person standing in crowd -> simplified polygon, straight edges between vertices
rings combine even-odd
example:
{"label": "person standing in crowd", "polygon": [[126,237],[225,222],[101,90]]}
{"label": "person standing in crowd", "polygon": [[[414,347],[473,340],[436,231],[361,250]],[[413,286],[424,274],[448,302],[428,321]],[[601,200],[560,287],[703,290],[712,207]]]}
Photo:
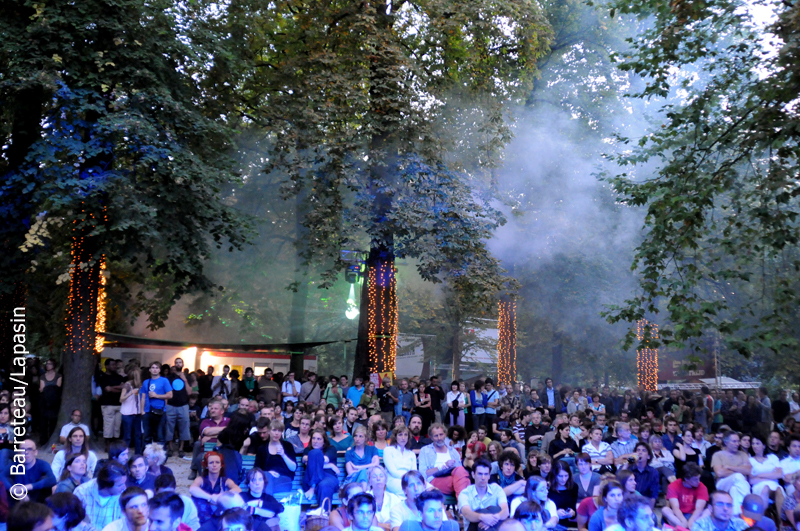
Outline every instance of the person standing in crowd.
{"label": "person standing in crowd", "polygon": [[344,397],[347,400],[354,406],[358,405],[361,401],[361,399],[365,391],[365,387],[363,384],[363,380],[359,377],[355,377],[353,381],[353,385],[348,388]]}
{"label": "person standing in crowd", "polygon": [[484,381],[479,379],[473,383],[474,388],[470,393],[470,400],[472,412],[473,427],[476,431],[479,426],[485,426],[485,403],[486,395],[484,391]]}
{"label": "person standing in crowd", "polygon": [[317,379],[317,375],[313,372],[308,372],[307,379],[301,386],[300,397],[300,401],[303,402],[318,405],[320,401],[321,393],[321,389]]}
{"label": "person standing in crowd", "polygon": [[105,368],[105,372],[99,371],[99,364],[95,375],[95,379],[98,386],[102,389],[102,393],[99,398],[103,421],[103,434],[106,453],[111,440],[120,438],[121,419],[121,415],[120,411],[121,405],[120,397],[125,378],[118,373],[117,362],[112,359],[106,359],[104,364]]}
{"label": "person standing in crowd", "polygon": [[772,419],[772,412],[771,401],[768,395],[768,391],[765,386],[758,389],[758,397],[756,401],[760,411],[760,417],[757,426],[758,432],[762,434],[766,440],[771,429]]}
{"label": "person standing in crowd", "polygon": [[139,394],[144,396],[144,439],[145,443],[156,442],[163,444],[164,440],[164,418],[166,405],[166,401],[172,398],[173,394],[171,385],[166,378],[161,377],[161,364],[157,362],[152,362],[149,367],[150,374],[150,378],[144,381]]}
{"label": "person standing in crowd", "polygon": [[391,424],[394,414],[396,404],[399,403],[399,392],[397,388],[391,385],[391,378],[387,377],[382,378],[382,386],[377,390],[376,394],[382,420],[388,425]]}
{"label": "person standing in crowd", "polygon": [[446,395],[446,399],[448,411],[447,420],[449,425],[458,425],[463,427],[465,424],[465,416],[464,412],[466,405],[466,395],[460,391],[460,382],[456,380],[451,383],[450,390]]}
{"label": "person standing in crowd", "polygon": [[176,358],[175,365],[171,367],[167,377],[172,390],[172,396],[167,402],[165,408],[165,438],[168,442],[168,449],[167,456],[173,455],[173,442],[175,438],[175,429],[177,425],[179,445],[178,452],[179,459],[184,456],[184,446],[190,444],[191,436],[189,429],[189,388],[188,381],[183,371],[184,361],[180,358]]}
{"label": "person standing in crowd", "polygon": [[740,437],[738,433],[729,430],[723,437],[723,450],[714,454],[711,465],[716,477],[716,489],[729,493],[733,501],[733,511],[737,516],[741,511],[741,505],[744,498],[751,490],[747,477],[751,474],[752,468],[749,461],[749,456],[739,450]]}
{"label": "person standing in crowd", "polygon": [[243,378],[238,385],[238,393],[239,399],[243,397],[249,400],[254,400],[258,398],[260,392],[259,385],[254,376],[254,371],[252,367],[248,367],[244,369],[244,374]]}
{"label": "person standing in crowd", "polygon": [[498,392],[494,387],[494,383],[489,377],[483,382],[486,390],[486,396],[484,409],[485,411],[485,426],[490,430],[489,437],[495,437],[492,431],[492,427],[496,419],[497,413],[497,409],[500,405],[500,396]]}
{"label": "person standing in crowd", "polygon": [[121,404],[120,408],[121,420],[121,428],[122,438],[128,448],[133,445],[135,453],[140,454],[143,450],[143,443],[142,424],[144,403],[144,399],[140,392],[142,384],[141,372],[133,367],[128,373],[128,380],[123,384],[120,397]]}
{"label": "person standing in crowd", "polygon": [[44,362],[45,371],[39,381],[40,404],[42,413],[41,436],[41,444],[46,444],[52,434],[57,426],[57,418],[61,400],[62,380],[62,376],[56,372],[56,364],[54,360],[49,359]]}
{"label": "person standing in crowd", "polygon": [[258,381],[259,389],[259,399],[264,402],[264,404],[269,406],[279,403],[280,387],[273,379],[273,372],[271,368],[266,368],[262,377],[260,377]]}
{"label": "person standing in crowd", "polygon": [[427,388],[427,392],[430,394],[431,400],[431,404],[434,414],[434,422],[442,424],[442,402],[445,398],[445,393],[442,388],[439,376],[435,375],[430,377],[430,382]]}
{"label": "person standing in crowd", "polygon": [[414,395],[409,389],[408,379],[402,379],[399,383],[397,394],[398,401],[395,405],[394,413],[395,417],[401,417],[405,419],[406,424],[408,423],[414,406]]}
{"label": "person standing in crowd", "polygon": [[291,371],[287,373],[286,378],[283,382],[281,388],[282,404],[289,402],[297,403],[299,399],[301,387],[300,383],[295,380],[295,373]]}
{"label": "person standing in crowd", "polygon": [[232,383],[229,376],[230,368],[227,364],[223,366],[222,374],[213,377],[211,387],[211,396],[214,397],[219,396],[225,399],[230,399],[232,395]]}

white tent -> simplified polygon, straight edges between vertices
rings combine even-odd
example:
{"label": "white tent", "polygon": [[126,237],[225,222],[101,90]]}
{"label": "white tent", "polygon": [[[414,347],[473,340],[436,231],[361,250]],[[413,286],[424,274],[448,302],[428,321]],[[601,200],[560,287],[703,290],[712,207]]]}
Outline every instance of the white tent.
{"label": "white tent", "polygon": [[725,390],[730,389],[738,390],[741,389],[757,389],[761,386],[761,382],[741,382],[732,378],[726,377],[720,377],[719,379],[715,378],[708,378],[700,379],[698,383],[666,383],[657,385],[659,390],[663,389],[667,387],[671,389],[682,390],[700,390],[704,385],[712,389],[717,388]]}

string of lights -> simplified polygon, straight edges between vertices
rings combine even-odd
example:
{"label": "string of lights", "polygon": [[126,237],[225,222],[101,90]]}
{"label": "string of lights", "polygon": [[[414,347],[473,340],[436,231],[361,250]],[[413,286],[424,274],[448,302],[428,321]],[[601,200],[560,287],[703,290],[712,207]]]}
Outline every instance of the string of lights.
{"label": "string of lights", "polygon": [[513,383],[516,377],[516,303],[513,301],[499,301],[498,306],[498,383],[502,384]]}
{"label": "string of lights", "polygon": [[[97,218],[93,213],[81,210],[86,219],[73,219],[74,226],[71,249],[70,283],[65,320],[67,336],[66,351],[71,354],[76,354],[95,350],[97,346],[98,306],[101,294],[101,284],[105,284],[104,267],[104,259],[96,260],[91,248],[86,242],[83,236],[85,229],[78,228],[78,224],[85,223],[90,220],[96,222]],[[102,328],[105,329],[105,295],[103,295]],[[103,213],[104,222],[107,222],[107,214]]]}
{"label": "string of lights", "polygon": [[396,292],[396,270],[392,262],[380,262],[377,266],[368,268],[368,292],[369,360],[370,368],[376,372],[394,372],[397,347],[398,321],[398,312]]}
{"label": "string of lights", "polygon": [[[97,315],[95,327],[96,332],[105,332],[106,320],[106,313],[107,297],[105,287],[107,283],[106,270],[106,262],[104,256],[100,263],[100,283],[98,291],[97,306]],[[95,351],[98,353],[102,352],[104,348],[104,338],[98,333],[95,338]]]}
{"label": "string of lights", "polygon": [[[658,366],[658,349],[646,347],[637,350],[637,382],[640,387],[648,391],[657,391]],[[649,337],[645,345],[652,339],[658,339],[658,325],[650,323],[643,319],[637,322],[637,340],[642,341],[645,339],[646,331],[649,325],[650,332]]]}

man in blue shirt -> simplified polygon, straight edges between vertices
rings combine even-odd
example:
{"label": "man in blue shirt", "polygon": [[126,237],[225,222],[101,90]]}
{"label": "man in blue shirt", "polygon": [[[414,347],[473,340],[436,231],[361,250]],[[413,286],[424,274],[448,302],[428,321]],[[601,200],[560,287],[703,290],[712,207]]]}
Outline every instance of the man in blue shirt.
{"label": "man in blue shirt", "polygon": [[145,414],[144,425],[144,438],[145,442],[160,442],[163,446],[164,440],[164,432],[163,428],[165,416],[166,400],[173,398],[172,386],[168,379],[160,377],[161,365],[159,362],[152,362],[149,367],[150,374],[150,378],[144,381],[140,391],[140,395],[144,395],[144,410]]}
{"label": "man in blue shirt", "polygon": [[636,444],[634,452],[637,460],[633,466],[629,468],[635,477],[636,485],[636,491],[650,501],[651,508],[654,507],[660,491],[660,479],[659,472],[648,464],[652,458],[652,453],[648,444],[644,442],[640,442]]}
{"label": "man in blue shirt", "polygon": [[353,407],[355,407],[359,404],[364,392],[364,386],[362,385],[363,381],[362,378],[356,377],[353,382],[355,384],[347,390],[346,399],[351,401]]}
{"label": "man in blue shirt", "polygon": [[408,380],[403,379],[399,382],[398,397],[398,401],[395,405],[395,417],[400,416],[404,417],[407,425],[410,419],[411,411],[414,406],[414,397],[412,392],[408,388]]}
{"label": "man in blue shirt", "polygon": [[561,408],[559,392],[554,387],[552,378],[546,378],[545,383],[546,386],[541,397],[544,401],[544,405],[549,411],[551,418],[554,418],[556,411],[560,411]]}
{"label": "man in blue shirt", "polygon": [[[18,501],[25,501],[42,502],[52,494],[52,489],[56,484],[56,479],[49,464],[45,461],[36,459],[38,452],[35,442],[30,439],[25,439],[20,444],[20,448],[24,453],[24,465],[9,457],[4,470],[0,471],[2,482],[6,489],[11,489],[12,485],[18,484],[25,486],[26,496]],[[17,498],[12,496],[10,500],[13,506]]]}

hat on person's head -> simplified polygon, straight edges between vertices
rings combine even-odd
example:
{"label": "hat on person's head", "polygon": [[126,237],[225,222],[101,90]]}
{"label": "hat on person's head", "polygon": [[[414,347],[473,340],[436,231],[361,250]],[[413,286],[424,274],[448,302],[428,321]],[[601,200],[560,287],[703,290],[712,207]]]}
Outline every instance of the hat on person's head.
{"label": "hat on person's head", "polygon": [[755,521],[760,521],[764,514],[766,509],[765,505],[761,496],[756,494],[750,494],[745,497],[742,504],[742,516],[749,518]]}

